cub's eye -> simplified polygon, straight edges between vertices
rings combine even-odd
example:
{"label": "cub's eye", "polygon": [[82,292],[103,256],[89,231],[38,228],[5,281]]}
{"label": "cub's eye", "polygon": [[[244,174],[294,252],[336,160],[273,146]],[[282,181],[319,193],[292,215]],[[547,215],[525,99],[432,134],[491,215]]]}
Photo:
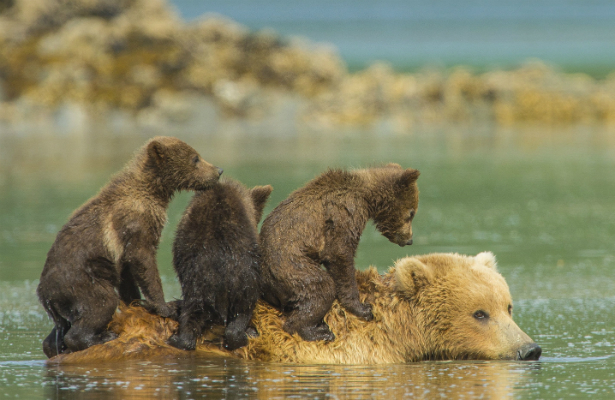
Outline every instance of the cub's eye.
{"label": "cub's eye", "polygon": [[486,312],[481,310],[477,310],[473,315],[474,318],[478,320],[483,321],[489,318],[489,314]]}
{"label": "cub's eye", "polygon": [[508,305],[508,311],[509,315],[513,316],[512,315],[513,307],[512,305]]}
{"label": "cub's eye", "polygon": [[193,164],[196,165],[200,162],[200,158],[199,155],[195,155],[192,160]]}
{"label": "cub's eye", "polygon": [[410,212],[406,219],[407,223],[408,222],[412,221],[415,215],[415,210],[410,210]]}

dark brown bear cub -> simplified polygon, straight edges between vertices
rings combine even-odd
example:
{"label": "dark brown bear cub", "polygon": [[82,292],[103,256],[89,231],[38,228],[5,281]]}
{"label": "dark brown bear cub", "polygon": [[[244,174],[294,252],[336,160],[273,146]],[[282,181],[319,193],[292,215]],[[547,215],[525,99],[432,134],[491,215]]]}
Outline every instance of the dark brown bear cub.
{"label": "dark brown bear cub", "polygon": [[169,344],[182,349],[191,350],[195,349],[197,337],[214,324],[226,325],[225,334],[226,348],[232,350],[247,344],[248,340],[246,332],[255,304],[261,295],[257,224],[260,220],[266,202],[272,190],[272,186],[257,186],[250,190],[237,182],[225,180],[210,190],[197,193],[187,208],[178,226],[173,247],[173,262],[182,290],[183,300],[178,302],[180,311],[178,332],[169,338]]}
{"label": "dark brown bear cub", "polygon": [[418,207],[418,189],[416,183],[420,171],[412,169],[402,169],[397,163],[382,167],[350,171],[330,170],[310,182],[304,187],[294,192],[271,212],[264,221],[261,230],[261,249],[264,299],[285,311],[287,318],[283,329],[290,333],[298,333],[305,340],[333,340],[335,336],[323,320],[336,297],[346,310],[367,320],[372,320],[371,305],[360,303],[355,275],[354,259],[359,240],[368,220],[373,220],[378,230],[392,242],[401,246],[412,244],[412,220]]}
{"label": "dark brown bear cub", "polygon": [[60,230],[48,254],[37,291],[39,299],[56,326],[43,343],[43,350],[48,357],[67,351],[75,351],[116,338],[115,334],[107,331],[107,326],[120,302],[129,303],[144,296],[149,309],[163,316],[170,316],[174,311],[165,302],[156,260],[156,253],[163,227],[166,221],[166,209],[174,193],[179,190],[204,190],[217,183],[222,170],[204,161],[194,149],[179,139],[168,137],[156,137],[150,141],[135,155],[134,159],[95,196],[74,212],[67,224]]}

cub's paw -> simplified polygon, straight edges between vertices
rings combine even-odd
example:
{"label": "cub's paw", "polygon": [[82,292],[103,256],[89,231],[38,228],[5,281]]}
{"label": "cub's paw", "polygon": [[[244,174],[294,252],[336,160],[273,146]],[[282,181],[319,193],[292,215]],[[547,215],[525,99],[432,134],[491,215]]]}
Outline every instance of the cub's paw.
{"label": "cub's paw", "polygon": [[171,318],[175,316],[176,312],[176,310],[172,307],[167,304],[168,303],[162,303],[164,304],[157,305],[155,311],[156,314],[162,317],[167,318]]}
{"label": "cub's paw", "polygon": [[322,340],[330,342],[335,340],[335,334],[331,331],[326,323],[322,323],[318,325],[311,327],[306,327],[302,329],[298,330],[298,332],[302,339],[306,341],[318,341]]}
{"label": "cub's paw", "polygon": [[192,340],[190,338],[186,338],[176,334],[173,334],[167,341],[168,344],[176,348],[184,350],[195,350],[196,346],[196,339]]}
{"label": "cub's paw", "polygon": [[102,333],[100,338],[102,343],[105,343],[109,341],[117,339],[120,336],[116,333],[111,331],[106,331]]}
{"label": "cub's paw", "polygon": [[368,321],[372,321],[374,318],[371,304],[367,303],[361,303],[360,307],[356,308],[358,309],[353,310],[353,314]]}
{"label": "cub's paw", "polygon": [[232,335],[227,334],[225,337],[226,340],[224,346],[227,350],[232,351],[236,349],[244,346],[248,344],[248,337],[245,331],[240,333]]}
{"label": "cub's paw", "polygon": [[335,334],[332,332],[327,324],[323,322],[316,327],[315,331],[318,336],[320,336],[319,340],[330,341],[334,341],[335,339]]}
{"label": "cub's paw", "polygon": [[245,332],[249,339],[250,338],[256,338],[260,336],[258,331],[254,327],[250,326],[246,329],[246,332]]}
{"label": "cub's paw", "polygon": [[43,342],[43,351],[45,355],[49,358],[51,358],[59,354],[65,353],[68,349],[64,342],[62,337],[58,337],[56,341],[55,328],[52,332]]}
{"label": "cub's paw", "polygon": [[149,312],[156,315],[166,318],[171,318],[177,320],[179,315],[179,302],[173,302],[158,304],[150,302],[146,300],[141,300],[132,303],[138,305],[144,308]]}

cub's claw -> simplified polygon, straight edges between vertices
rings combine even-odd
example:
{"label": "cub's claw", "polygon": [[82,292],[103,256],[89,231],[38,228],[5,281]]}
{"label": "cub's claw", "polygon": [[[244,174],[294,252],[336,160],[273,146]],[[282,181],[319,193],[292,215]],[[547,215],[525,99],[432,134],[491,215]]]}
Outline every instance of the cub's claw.
{"label": "cub's claw", "polygon": [[196,338],[186,338],[181,336],[177,334],[173,334],[167,341],[168,344],[176,348],[184,350],[196,350]]}
{"label": "cub's claw", "polygon": [[372,321],[374,318],[372,311],[372,308],[371,304],[367,303],[361,303],[360,306],[353,309],[349,309],[350,312],[358,317],[365,319],[367,321]]}
{"label": "cub's claw", "polygon": [[173,302],[158,304],[153,303],[146,300],[140,300],[133,302],[144,308],[149,312],[156,315],[166,318],[170,318],[177,319],[179,312],[179,306],[178,302]]}

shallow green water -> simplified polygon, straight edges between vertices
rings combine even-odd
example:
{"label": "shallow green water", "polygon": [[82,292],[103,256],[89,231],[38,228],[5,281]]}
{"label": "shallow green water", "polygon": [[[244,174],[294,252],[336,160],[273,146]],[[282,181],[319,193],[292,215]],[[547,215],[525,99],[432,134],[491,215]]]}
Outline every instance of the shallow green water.
{"label": "shallow green water", "polygon": [[[384,271],[397,259],[406,255],[450,251],[471,254],[486,250],[494,251],[515,300],[515,321],[544,348],[540,362],[456,362],[377,366],[284,365],[223,360],[144,363],[46,368],[40,342],[52,327],[35,297],[35,287],[47,252],[55,236],[73,210],[93,195],[148,137],[143,135],[121,136],[107,133],[88,136],[0,135],[0,398],[96,398],[135,397],[194,398],[280,397],[397,398],[406,395],[424,398],[611,398],[615,391],[615,182],[615,131],[586,128],[553,129],[532,127],[510,130],[469,127],[448,127],[437,129],[419,129],[405,136],[348,131],[324,135],[294,132],[290,137],[266,136],[256,139],[237,134],[222,139],[189,132],[177,134],[198,149],[205,159],[225,169],[225,174],[249,185],[271,184],[274,188],[266,213],[291,192],[328,167],[361,167],[390,161],[419,169],[420,206],[414,225],[414,246],[402,248],[390,243],[369,226],[363,234],[357,258],[358,269],[373,265]],[[173,230],[190,196],[182,193],[173,201],[160,247],[159,262],[168,300],[180,295],[170,263]]]}

